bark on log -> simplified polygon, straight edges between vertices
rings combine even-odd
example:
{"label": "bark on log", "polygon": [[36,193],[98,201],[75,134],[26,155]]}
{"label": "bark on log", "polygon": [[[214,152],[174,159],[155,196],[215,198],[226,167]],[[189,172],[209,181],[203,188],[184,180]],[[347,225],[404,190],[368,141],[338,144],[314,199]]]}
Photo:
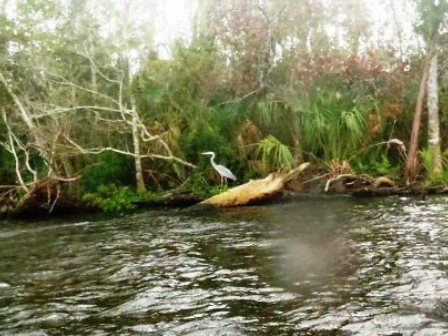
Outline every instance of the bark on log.
{"label": "bark on log", "polygon": [[195,210],[212,207],[216,208],[242,206],[255,204],[274,199],[278,196],[281,195],[287,183],[309,166],[309,163],[304,163],[287,173],[272,173],[263,179],[251,180],[246,183],[230,189],[224,192],[207,199],[200,203],[189,208]]}

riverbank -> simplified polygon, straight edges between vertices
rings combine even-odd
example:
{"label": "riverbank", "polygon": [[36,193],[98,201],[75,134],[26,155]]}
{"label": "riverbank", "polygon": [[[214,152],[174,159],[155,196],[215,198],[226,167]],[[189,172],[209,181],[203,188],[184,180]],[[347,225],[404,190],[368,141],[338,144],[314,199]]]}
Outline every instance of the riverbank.
{"label": "riverbank", "polygon": [[[196,191],[183,188],[160,192],[152,192],[138,193],[127,187],[110,186],[102,188],[96,193],[73,196],[64,185],[42,181],[26,194],[21,196],[13,188],[8,192],[4,192],[0,202],[0,218],[14,218],[31,219],[87,213],[106,213],[119,214],[130,213],[137,210],[163,207],[170,208],[186,208],[202,202],[210,197],[227,191],[229,187],[214,187],[207,190]],[[348,174],[315,176],[308,174],[290,181],[280,192],[264,198],[259,203],[291,201],[325,195],[345,195],[355,197],[384,197],[397,195],[423,198],[427,195],[443,195],[448,194],[448,184],[429,185],[424,183],[416,183],[409,185],[401,185],[387,177],[372,178],[367,176]]]}

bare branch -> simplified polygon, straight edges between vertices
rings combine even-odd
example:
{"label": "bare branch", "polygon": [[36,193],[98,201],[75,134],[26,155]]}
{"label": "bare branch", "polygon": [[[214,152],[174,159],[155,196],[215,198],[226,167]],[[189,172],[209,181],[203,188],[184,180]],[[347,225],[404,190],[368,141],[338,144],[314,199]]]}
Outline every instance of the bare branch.
{"label": "bare branch", "polygon": [[36,70],[42,71],[55,78],[60,79],[58,80],[50,80],[55,83],[72,87],[84,92],[90,93],[94,95],[96,95],[112,102],[118,106],[119,102],[109,96],[94,90],[90,89],[87,88],[74,83],[68,80],[62,76],[51,72],[46,69],[40,68],[36,68]]}
{"label": "bare branch", "polygon": [[[49,210],[49,213],[52,213],[57,202],[60,196],[61,188],[59,184],[56,187],[57,191],[56,189],[56,196]],[[48,194],[50,198],[50,193],[48,193]]]}
{"label": "bare branch", "polygon": [[6,110],[2,109],[2,116],[6,126],[8,135],[9,144],[8,151],[13,155],[15,162],[15,170],[17,179],[22,189],[23,189],[27,192],[29,190],[22,176],[20,169],[20,162],[15,146],[15,141],[9,124],[7,120],[5,111]]}
{"label": "bare branch", "polygon": [[238,97],[234,99],[220,103],[219,105],[225,105],[229,104],[238,103],[258,93],[264,89],[263,87],[260,87],[240,97]]}
{"label": "bare branch", "polygon": [[[92,154],[97,155],[106,152],[113,152],[124,155],[132,157],[136,157],[136,154],[132,152],[118,149],[113,147],[109,147],[95,148],[86,149],[81,146],[75,142],[71,139],[65,136],[66,140],[79,150],[80,153],[85,154]],[[164,160],[172,162],[176,162],[191,168],[196,168],[196,166],[190,163],[175,156],[171,155],[149,154],[142,154],[138,156],[143,159],[145,158],[158,159]]]}
{"label": "bare branch", "polygon": [[17,137],[15,134],[12,134],[13,137],[15,141],[22,151],[24,152],[25,156],[25,164],[27,169],[33,176],[33,181],[36,182],[38,181],[38,175],[36,170],[31,167],[30,161],[30,157],[29,152],[24,145]]}
{"label": "bare branch", "polygon": [[40,119],[42,118],[56,115],[75,111],[80,110],[95,110],[108,112],[123,113],[123,111],[119,110],[119,109],[101,106],[93,105],[86,105],[84,106],[78,106],[65,108],[61,108],[55,109],[38,115],[34,115],[33,114],[32,119]]}
{"label": "bare branch", "polygon": [[122,81],[118,80],[112,79],[106,75],[102,72],[93,58],[90,54],[85,46],[84,47],[84,53],[81,53],[77,52],[78,55],[83,57],[89,60],[90,64],[94,67],[96,72],[105,80],[112,83],[116,83],[118,84]]}

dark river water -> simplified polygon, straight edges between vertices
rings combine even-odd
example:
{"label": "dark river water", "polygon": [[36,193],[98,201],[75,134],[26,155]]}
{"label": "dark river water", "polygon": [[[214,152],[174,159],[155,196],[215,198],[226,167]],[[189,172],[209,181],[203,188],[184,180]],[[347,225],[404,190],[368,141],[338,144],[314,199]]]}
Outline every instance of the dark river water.
{"label": "dark river water", "polygon": [[30,223],[0,222],[0,335],[202,335],[448,335],[448,198],[409,199],[398,198],[358,199],[348,198],[307,200],[284,204],[242,208],[215,212],[188,214],[175,210],[146,212],[114,219],[87,218]]}

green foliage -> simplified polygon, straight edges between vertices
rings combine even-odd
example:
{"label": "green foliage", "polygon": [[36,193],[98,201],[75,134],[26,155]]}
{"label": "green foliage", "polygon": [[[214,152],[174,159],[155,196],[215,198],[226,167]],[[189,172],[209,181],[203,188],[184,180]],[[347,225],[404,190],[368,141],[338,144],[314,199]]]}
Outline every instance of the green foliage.
{"label": "green foliage", "polygon": [[397,178],[399,175],[399,171],[400,167],[392,163],[386,154],[382,153],[376,160],[367,160],[368,163],[360,158],[355,159],[353,165],[357,173],[364,174],[374,175],[387,176]]}
{"label": "green foliage", "polygon": [[[256,1],[241,1],[239,11],[231,10],[231,2],[205,1],[199,3],[192,40],[172,42],[170,58],[160,58],[149,36],[143,34],[140,20],[131,23],[131,8],[137,1],[129,2],[128,20],[110,22],[122,8],[107,0],[98,0],[88,5],[85,1],[53,1],[20,0],[14,13],[0,14],[0,71],[29,112],[39,135],[43,135],[43,148],[36,149],[37,142],[8,94],[0,86],[0,106],[6,111],[14,132],[31,154],[32,165],[43,177],[47,173],[41,151],[49,153],[54,166],[65,176],[82,174],[79,191],[110,212],[131,208],[133,200],[154,195],[135,195],[126,187],[136,185],[133,158],[110,152],[86,157],[77,145],[92,151],[107,147],[133,152],[129,113],[120,113],[136,105],[140,127],[156,137],[141,137],[141,154],[174,155],[199,166],[196,172],[169,160],[143,159],[143,168],[150,182],[160,189],[182,185],[199,195],[207,196],[221,190],[216,185],[216,174],[201,151],[217,152],[217,161],[228,166],[240,177],[255,177],[273,170],[288,169],[301,160],[315,160],[325,166],[343,161],[361,173],[398,176],[403,163],[402,158],[377,146],[391,138],[408,139],[421,71],[422,58],[420,46],[410,55],[393,48],[403,42],[397,40],[385,46],[368,34],[370,26],[360,1],[337,1],[325,7],[322,1],[286,1],[284,6],[262,6]],[[428,40],[435,36],[446,17],[447,1],[418,0],[416,30]],[[8,153],[0,150],[0,180],[14,182],[14,161]],[[448,87],[447,75],[442,73],[442,91]],[[343,34],[335,39],[332,32],[339,25]],[[448,118],[441,115],[441,129],[447,128]],[[441,95],[441,110],[446,110],[446,95]],[[247,119],[253,132],[241,131]],[[365,45],[382,46],[359,50],[360,40]],[[129,71],[132,64],[138,65],[137,73]],[[29,181],[21,156],[23,176]],[[104,24],[111,28],[99,33]],[[424,165],[430,162],[423,152]],[[354,20],[340,20],[347,15]],[[157,141],[157,136],[164,140],[164,145]]]}
{"label": "green foliage", "polygon": [[100,185],[94,193],[88,193],[84,195],[83,199],[88,202],[96,206],[99,206],[103,211],[117,213],[124,212],[132,210],[136,208],[135,202],[140,199],[139,195],[132,190],[128,187],[119,187],[114,184],[109,184],[107,185]]}
{"label": "green foliage", "polygon": [[439,37],[441,26],[447,17],[448,11],[448,2],[443,0],[439,1],[425,0],[417,0],[417,6],[418,20],[415,26],[415,30],[419,33],[425,38],[427,42],[432,43]]}
{"label": "green foliage", "polygon": [[12,155],[0,146],[0,185],[3,184],[8,184],[13,185],[15,180],[15,171],[14,173],[15,166],[14,159]]}
{"label": "green foliage", "polygon": [[425,168],[426,172],[430,173],[427,175],[429,181],[433,180],[435,177],[436,176],[432,176],[431,172],[433,172],[434,168],[434,152],[427,149],[423,149],[421,152],[421,156],[424,168]]}
{"label": "green foliage", "polygon": [[281,116],[284,109],[281,102],[274,101],[269,97],[263,98],[265,99],[260,99],[256,105],[257,107],[257,114],[258,118],[263,124],[268,125],[272,125],[278,122]]}
{"label": "green foliage", "polygon": [[199,196],[203,196],[205,197],[209,195],[209,189],[210,189],[209,185],[207,181],[204,177],[202,173],[198,172],[192,173],[189,177],[185,186],[186,190],[191,190],[192,193]]}
{"label": "green foliage", "polygon": [[89,164],[84,171],[80,183],[81,189],[85,192],[94,192],[101,186],[112,184],[123,185],[133,185],[135,172],[132,159],[115,153],[106,153],[89,158]]}
{"label": "green foliage", "polygon": [[217,194],[226,190],[228,186],[222,185],[224,186],[216,185],[210,185],[208,181],[201,172],[195,172],[189,175],[187,182],[183,185],[182,189],[192,193],[195,195],[206,198]]}
{"label": "green foliage", "polygon": [[[432,184],[446,183],[448,180],[448,171],[444,171],[440,173],[434,173],[434,152],[426,148],[421,151],[421,156],[424,169],[427,173],[426,178],[426,183],[431,185]],[[446,153],[444,153],[443,158],[443,162],[446,167],[448,161]]]}
{"label": "green foliage", "polygon": [[227,142],[225,138],[220,134],[219,130],[212,125],[204,121],[199,121],[189,126],[190,131],[183,134],[181,138],[182,147],[184,148],[185,152],[192,156],[196,156],[200,153],[205,151],[223,147]]}
{"label": "green foliage", "polygon": [[287,170],[292,168],[293,162],[294,160],[290,149],[279,141],[273,136],[269,135],[258,143],[257,148],[258,157],[260,157],[263,163],[265,168],[265,172],[268,172],[272,170]]}
{"label": "green foliage", "polygon": [[296,108],[302,117],[301,123],[302,127],[302,140],[305,151],[314,153],[328,161],[332,159],[347,159],[362,147],[366,133],[367,119],[370,112],[373,108],[373,105],[368,103],[346,84],[340,79],[334,77],[329,79],[330,85],[327,84],[323,87],[317,86],[312,88],[308,94],[304,96]]}

